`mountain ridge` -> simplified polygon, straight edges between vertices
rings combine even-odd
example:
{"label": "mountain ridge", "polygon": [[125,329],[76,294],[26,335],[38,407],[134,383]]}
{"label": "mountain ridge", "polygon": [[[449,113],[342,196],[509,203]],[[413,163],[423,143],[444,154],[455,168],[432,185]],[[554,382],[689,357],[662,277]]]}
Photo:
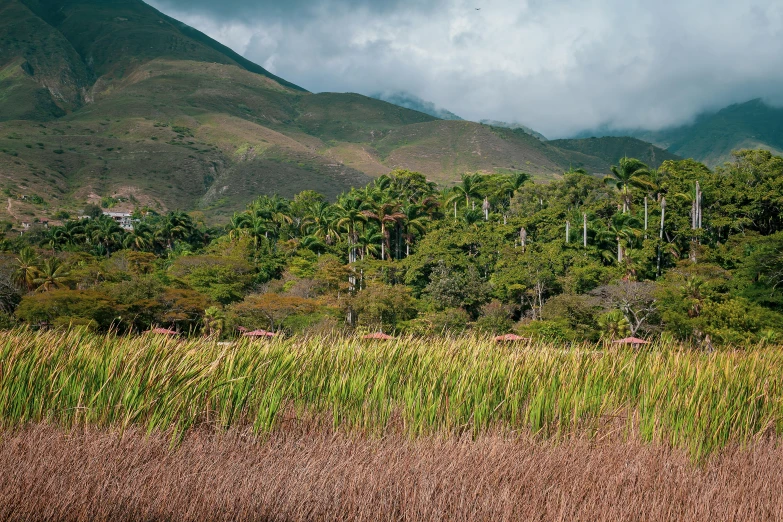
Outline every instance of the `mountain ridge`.
{"label": "mountain ridge", "polygon": [[637,138],[653,144],[681,157],[693,158],[713,168],[731,160],[731,151],[746,148],[765,148],[777,154],[783,153],[783,108],[774,107],[760,98],[756,98],[746,102],[733,104],[716,111],[710,111],[699,114],[689,123],[656,131],[637,129],[584,131],[575,136],[579,139],[600,135],[605,136],[628,136]]}
{"label": "mountain ridge", "polygon": [[[330,198],[396,168],[417,170],[446,187],[468,172],[497,173],[528,172],[537,180],[555,179],[571,166],[605,174],[614,160],[604,152],[595,155],[541,141],[521,129],[510,129],[457,120],[447,120],[354,93],[310,93],[296,85],[221,52],[227,48],[150,7],[139,0],[7,0],[3,7],[6,16],[0,24],[0,114],[8,116],[0,124],[0,188],[8,197],[8,204],[0,209],[0,216],[13,222],[50,218],[61,208],[76,214],[85,203],[108,203],[127,210],[144,204],[160,211],[177,208],[202,211],[207,218],[221,222],[258,195],[276,193],[289,197],[306,188],[316,188]],[[46,203],[30,203],[32,194],[37,196]],[[45,13],[56,27],[34,13]]]}

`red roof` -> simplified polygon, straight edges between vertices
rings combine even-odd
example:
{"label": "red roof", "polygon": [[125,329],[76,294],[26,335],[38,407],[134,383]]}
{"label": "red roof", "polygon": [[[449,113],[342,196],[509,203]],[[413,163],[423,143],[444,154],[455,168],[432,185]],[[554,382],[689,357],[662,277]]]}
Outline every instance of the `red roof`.
{"label": "red roof", "polygon": [[368,339],[389,340],[393,339],[395,338],[382,332],[376,332],[374,333],[368,334],[363,336],[363,339]]}
{"label": "red roof", "polygon": [[532,338],[524,337],[514,334],[507,334],[501,335],[494,337],[495,342],[504,342],[525,341],[530,341]]}
{"label": "red roof", "polygon": [[148,331],[147,333],[157,334],[162,335],[178,335],[180,334],[176,331],[164,328],[161,328],[157,327],[159,328],[154,328]]}
{"label": "red roof", "polygon": [[252,331],[243,333],[243,336],[252,337],[273,337],[277,335],[275,333],[264,330],[256,330]]}
{"label": "red roof", "polygon": [[638,338],[634,337],[629,337],[622,339],[613,341],[613,344],[650,344],[650,342],[643,339]]}

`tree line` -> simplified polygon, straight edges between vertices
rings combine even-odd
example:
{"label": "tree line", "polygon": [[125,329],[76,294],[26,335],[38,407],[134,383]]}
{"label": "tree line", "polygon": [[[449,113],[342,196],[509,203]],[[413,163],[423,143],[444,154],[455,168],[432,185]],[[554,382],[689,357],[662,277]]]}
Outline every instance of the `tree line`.
{"label": "tree line", "polygon": [[763,150],[737,151],[732,162],[712,170],[693,160],[666,161],[656,170],[633,158],[622,158],[603,179],[574,168],[549,183],[533,183],[527,174],[465,174],[455,186],[440,188],[419,173],[399,169],[339,196],[333,203],[314,191],[303,191],[291,199],[264,195],[233,216],[225,227],[210,227],[182,211],[159,215],[145,208],[134,212],[134,230],[124,231],[110,217],[98,216],[3,239],[0,266],[2,322],[5,327],[21,322],[37,325],[79,325],[140,331],[157,324],[193,334],[235,335],[239,327],[291,332],[356,328],[428,334],[473,330],[498,334],[514,331],[551,340],[571,341],[609,339],[628,335],[672,338],[701,345],[707,338],[718,343],[774,342],[783,330],[783,159]]}

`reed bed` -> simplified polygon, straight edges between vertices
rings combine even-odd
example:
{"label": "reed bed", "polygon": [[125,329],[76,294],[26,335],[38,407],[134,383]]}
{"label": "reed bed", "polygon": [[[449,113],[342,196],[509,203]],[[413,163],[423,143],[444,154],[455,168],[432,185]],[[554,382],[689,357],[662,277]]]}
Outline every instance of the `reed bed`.
{"label": "reed bed", "polygon": [[768,440],[741,450],[732,447],[720,451],[701,466],[692,466],[687,452],[652,443],[571,439],[557,443],[520,438],[515,440],[493,434],[458,438],[420,437],[413,439],[399,433],[378,439],[318,430],[314,432],[275,432],[264,440],[237,431],[191,430],[174,449],[166,436],[133,429],[120,433],[86,427],[69,430],[37,424],[0,435],[0,520],[11,522],[252,521],[300,522],[337,520],[345,522],[420,521],[486,522],[521,521],[690,521],[780,521],[783,517],[783,447]]}
{"label": "reed bed", "polygon": [[271,434],[288,423],[308,419],[327,419],[333,430],[375,436],[398,434],[411,438],[432,436],[477,438],[489,432],[559,440],[575,435],[601,438],[618,431],[626,438],[683,449],[697,461],[728,445],[744,446],[783,432],[783,350],[772,347],[704,354],[666,345],[642,350],[600,350],[590,345],[567,349],[559,345],[500,346],[479,338],[430,340],[410,339],[370,343],[349,337],[298,338],[259,342],[242,341],[228,346],[204,339],[176,340],[153,336],[130,337],[71,331],[36,332],[21,330],[0,332],[0,427],[7,430],[43,422],[68,428],[85,427],[172,433],[175,443],[194,428],[247,429],[257,435]]}

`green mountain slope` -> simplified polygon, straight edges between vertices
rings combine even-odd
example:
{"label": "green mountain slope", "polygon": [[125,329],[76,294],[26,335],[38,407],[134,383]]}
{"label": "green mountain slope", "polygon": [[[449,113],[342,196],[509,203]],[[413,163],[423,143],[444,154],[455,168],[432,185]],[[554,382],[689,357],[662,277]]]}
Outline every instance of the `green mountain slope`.
{"label": "green mountain slope", "polygon": [[316,189],[332,197],[396,168],[417,169],[444,186],[454,182],[465,172],[529,172],[539,179],[551,179],[570,167],[582,167],[594,173],[607,173],[613,157],[571,144],[561,147],[537,139],[521,129],[509,129],[462,121],[449,121],[361,95],[333,93],[312,94],[265,71],[201,33],[162,14],[138,0],[5,0],[0,6],[0,183],[8,201],[0,209],[0,218],[18,222],[52,217],[58,208],[78,212],[86,203],[117,202],[119,210],[145,205],[158,209],[203,210],[208,218],[221,221],[259,195],[277,193],[289,197],[306,188]]}
{"label": "green mountain slope", "polygon": [[653,144],[681,157],[694,159],[713,167],[731,160],[731,151],[752,148],[763,148],[778,154],[783,153],[783,108],[772,107],[759,98],[746,102],[729,106],[719,111],[701,114],[691,124],[655,131],[635,129],[617,130],[602,129],[582,132],[577,137],[598,136],[631,136]]}
{"label": "green mountain slope", "polygon": [[643,137],[667,148],[671,152],[683,157],[693,158],[713,166],[721,164],[731,159],[731,151],[746,148],[765,148],[777,153],[783,152],[783,108],[775,108],[758,99],[744,103],[732,105],[712,114],[705,114],[698,117],[693,124],[650,134]]}
{"label": "green mountain slope", "polygon": [[593,137],[584,139],[569,139],[553,140],[548,143],[559,148],[578,152],[601,159],[610,164],[615,164],[624,156],[633,157],[641,160],[650,166],[656,168],[666,160],[677,160],[682,158],[674,154],[644,141],[635,138],[625,137],[607,137],[597,138]]}

